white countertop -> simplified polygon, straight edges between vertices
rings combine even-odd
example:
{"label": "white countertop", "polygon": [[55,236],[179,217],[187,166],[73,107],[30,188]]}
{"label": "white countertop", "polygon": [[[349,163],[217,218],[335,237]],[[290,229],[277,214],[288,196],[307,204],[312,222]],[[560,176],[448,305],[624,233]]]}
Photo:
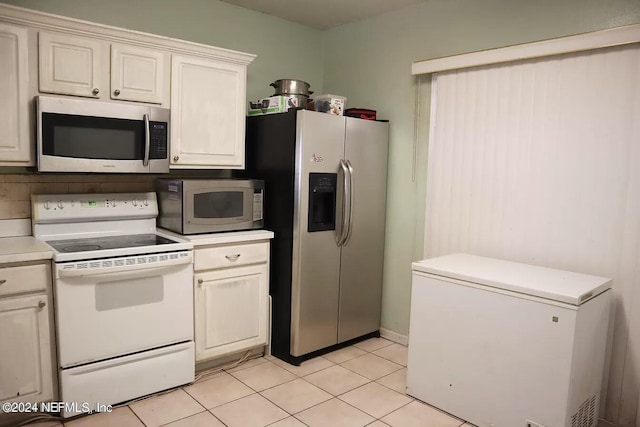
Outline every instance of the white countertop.
{"label": "white countertop", "polygon": [[24,236],[20,237],[8,237],[0,238],[0,263],[10,263],[31,261],[40,260],[50,260],[52,257],[52,251],[48,246],[31,236]]}
{"label": "white countertop", "polygon": [[255,230],[231,232],[225,232],[205,234],[187,235],[183,235],[167,230],[158,227],[157,233],[169,238],[184,239],[192,242],[195,249],[199,246],[226,244],[273,239],[274,235],[273,231],[263,230]]}

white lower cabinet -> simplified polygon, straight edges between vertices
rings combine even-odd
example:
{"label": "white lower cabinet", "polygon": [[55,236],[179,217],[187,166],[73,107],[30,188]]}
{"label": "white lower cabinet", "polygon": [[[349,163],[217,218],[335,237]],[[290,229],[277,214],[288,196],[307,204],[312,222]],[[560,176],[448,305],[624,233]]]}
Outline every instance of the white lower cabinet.
{"label": "white lower cabinet", "polygon": [[[195,337],[197,362],[222,356],[268,344],[268,242],[258,244],[228,245],[214,248],[223,260],[237,263],[230,266],[219,267],[221,264],[210,259],[211,248],[196,248],[195,259],[199,254],[206,254],[210,261],[208,270],[206,263],[197,263],[194,278],[195,294]],[[264,258],[242,257],[250,253],[254,254],[256,246],[264,246],[260,252],[264,254]]]}
{"label": "white lower cabinet", "polygon": [[[15,285],[27,277],[34,279],[34,270],[44,273],[40,276],[42,283],[37,283],[38,293],[26,294],[0,294],[0,357],[0,402],[40,402],[54,399],[56,395],[54,391],[54,341],[52,333],[52,311],[50,293],[50,270],[48,263],[35,266],[0,268],[0,289],[4,288],[25,291]],[[22,282],[26,285],[34,284]]]}

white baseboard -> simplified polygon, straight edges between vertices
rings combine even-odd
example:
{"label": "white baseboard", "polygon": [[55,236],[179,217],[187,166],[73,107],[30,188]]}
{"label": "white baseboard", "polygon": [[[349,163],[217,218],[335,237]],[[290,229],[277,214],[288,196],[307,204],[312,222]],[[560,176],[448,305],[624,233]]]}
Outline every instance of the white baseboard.
{"label": "white baseboard", "polygon": [[380,328],[380,336],[389,340],[405,346],[407,346],[409,339],[408,335],[404,335],[394,331],[389,330],[384,328]]}

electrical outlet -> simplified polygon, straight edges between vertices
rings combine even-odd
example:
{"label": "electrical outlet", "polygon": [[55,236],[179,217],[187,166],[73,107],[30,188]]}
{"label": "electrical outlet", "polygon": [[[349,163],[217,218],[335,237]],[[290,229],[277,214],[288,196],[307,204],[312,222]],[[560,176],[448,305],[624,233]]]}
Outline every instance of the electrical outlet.
{"label": "electrical outlet", "polygon": [[542,424],[530,420],[526,420],[525,425],[525,427],[547,427]]}

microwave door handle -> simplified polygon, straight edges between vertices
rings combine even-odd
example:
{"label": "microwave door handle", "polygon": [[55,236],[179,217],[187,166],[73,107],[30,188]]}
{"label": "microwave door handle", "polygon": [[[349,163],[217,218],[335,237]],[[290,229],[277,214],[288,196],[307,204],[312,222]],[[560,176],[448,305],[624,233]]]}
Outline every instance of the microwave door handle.
{"label": "microwave door handle", "polygon": [[144,121],[145,143],[145,149],[144,153],[143,166],[148,166],[149,164],[150,142],[150,126],[149,115],[144,113],[143,117]]}

